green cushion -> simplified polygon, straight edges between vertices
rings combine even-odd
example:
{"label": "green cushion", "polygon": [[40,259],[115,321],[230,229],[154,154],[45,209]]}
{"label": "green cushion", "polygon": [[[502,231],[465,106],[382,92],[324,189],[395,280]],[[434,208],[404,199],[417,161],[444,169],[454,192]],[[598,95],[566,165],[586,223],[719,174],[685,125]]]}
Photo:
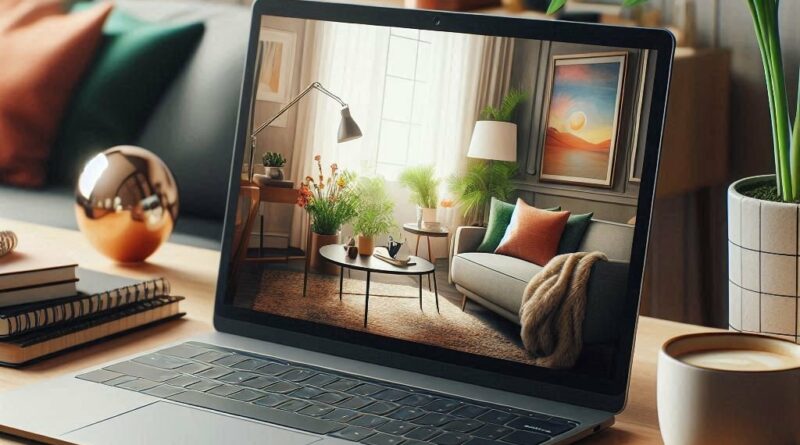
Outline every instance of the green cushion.
{"label": "green cushion", "polygon": [[[516,204],[509,203],[493,198],[491,200],[489,216],[487,227],[483,240],[477,249],[478,252],[489,253],[493,253],[500,243],[510,222]],[[545,210],[554,211],[560,211],[561,207],[553,207]]]}
{"label": "green cushion", "polygon": [[570,215],[567,222],[559,243],[558,254],[571,253],[577,252],[584,237],[586,231],[590,223],[594,213],[588,213],[586,214],[574,214]]}
{"label": "green cushion", "polygon": [[[50,175],[57,182],[74,182],[82,164],[96,153],[115,145],[135,143],[163,95],[189,59],[202,36],[205,26],[201,23],[167,24],[149,23],[115,9],[104,26],[103,33],[104,38],[92,66],[76,92],[62,122],[60,134],[56,147]],[[86,9],[87,3],[78,3],[72,11]]]}

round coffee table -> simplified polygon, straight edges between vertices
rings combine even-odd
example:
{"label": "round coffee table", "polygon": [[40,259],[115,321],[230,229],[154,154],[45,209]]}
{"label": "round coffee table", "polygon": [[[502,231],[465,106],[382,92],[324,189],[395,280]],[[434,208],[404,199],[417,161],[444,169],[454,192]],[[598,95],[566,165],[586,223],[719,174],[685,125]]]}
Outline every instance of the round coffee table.
{"label": "round coffee table", "polygon": [[434,290],[437,312],[439,311],[438,292],[436,285],[435,268],[431,262],[415,256],[411,256],[411,262],[416,264],[405,267],[395,266],[372,256],[358,256],[354,259],[349,258],[342,244],[324,246],[318,251],[323,259],[340,266],[339,295],[340,301],[342,297],[344,268],[364,271],[367,273],[365,299],[364,328],[367,324],[371,273],[417,276],[419,277],[419,298],[420,310],[422,310],[422,275],[433,275]]}
{"label": "round coffee table", "polygon": [[[450,233],[447,227],[442,226],[437,229],[426,229],[425,227],[421,227],[416,223],[405,223],[403,226],[403,230],[409,233],[417,235],[417,239],[414,254],[418,256],[420,237],[426,237],[427,243],[428,260],[435,265],[436,259],[431,248],[430,238],[447,238],[448,251],[450,244],[449,240]],[[430,291],[431,282],[429,278],[428,282]]]}

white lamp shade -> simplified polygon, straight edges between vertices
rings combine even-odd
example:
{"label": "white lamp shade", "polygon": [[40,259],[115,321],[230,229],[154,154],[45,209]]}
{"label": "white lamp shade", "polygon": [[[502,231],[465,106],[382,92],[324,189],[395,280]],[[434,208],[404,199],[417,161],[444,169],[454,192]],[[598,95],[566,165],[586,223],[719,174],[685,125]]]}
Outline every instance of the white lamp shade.
{"label": "white lamp shade", "polygon": [[517,158],[517,125],[513,123],[498,121],[476,121],[467,156],[473,158],[502,161],[515,162]]}

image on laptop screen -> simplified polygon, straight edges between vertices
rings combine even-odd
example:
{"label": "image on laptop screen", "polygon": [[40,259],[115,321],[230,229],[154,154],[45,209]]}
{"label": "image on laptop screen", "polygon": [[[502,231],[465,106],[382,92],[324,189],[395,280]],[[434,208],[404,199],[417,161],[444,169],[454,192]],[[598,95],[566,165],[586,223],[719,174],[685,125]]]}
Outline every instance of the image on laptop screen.
{"label": "image on laptop screen", "polygon": [[244,159],[225,303],[300,326],[360,333],[461,354],[603,378],[615,376],[627,293],[628,277],[656,58],[656,51],[269,16],[261,18],[261,46],[249,133],[258,132],[253,141],[241,147]]}

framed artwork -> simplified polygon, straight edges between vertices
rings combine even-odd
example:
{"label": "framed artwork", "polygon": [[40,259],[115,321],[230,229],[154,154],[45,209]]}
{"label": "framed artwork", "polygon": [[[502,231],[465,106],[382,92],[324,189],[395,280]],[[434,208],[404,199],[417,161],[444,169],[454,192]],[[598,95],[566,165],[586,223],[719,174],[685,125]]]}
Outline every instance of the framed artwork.
{"label": "framed artwork", "polygon": [[615,154],[617,150],[619,127],[619,116],[621,111],[627,52],[610,52],[553,57],[546,88],[545,123],[545,135],[541,146],[540,177],[542,181],[569,183],[610,188],[612,183]]}
{"label": "framed artwork", "polygon": [[258,78],[257,100],[284,103],[288,102],[294,67],[296,44],[296,34],[292,32],[261,27],[259,40],[264,43],[261,68]]}
{"label": "framed artwork", "polygon": [[647,128],[648,120],[642,121],[642,111],[644,104],[645,96],[646,78],[649,56],[649,50],[644,49],[641,53],[641,62],[640,62],[636,102],[636,114],[633,123],[632,143],[630,167],[628,180],[633,183],[637,183],[641,182],[641,174],[643,167],[643,160],[639,153],[639,149],[643,146],[640,143],[642,128]]}

